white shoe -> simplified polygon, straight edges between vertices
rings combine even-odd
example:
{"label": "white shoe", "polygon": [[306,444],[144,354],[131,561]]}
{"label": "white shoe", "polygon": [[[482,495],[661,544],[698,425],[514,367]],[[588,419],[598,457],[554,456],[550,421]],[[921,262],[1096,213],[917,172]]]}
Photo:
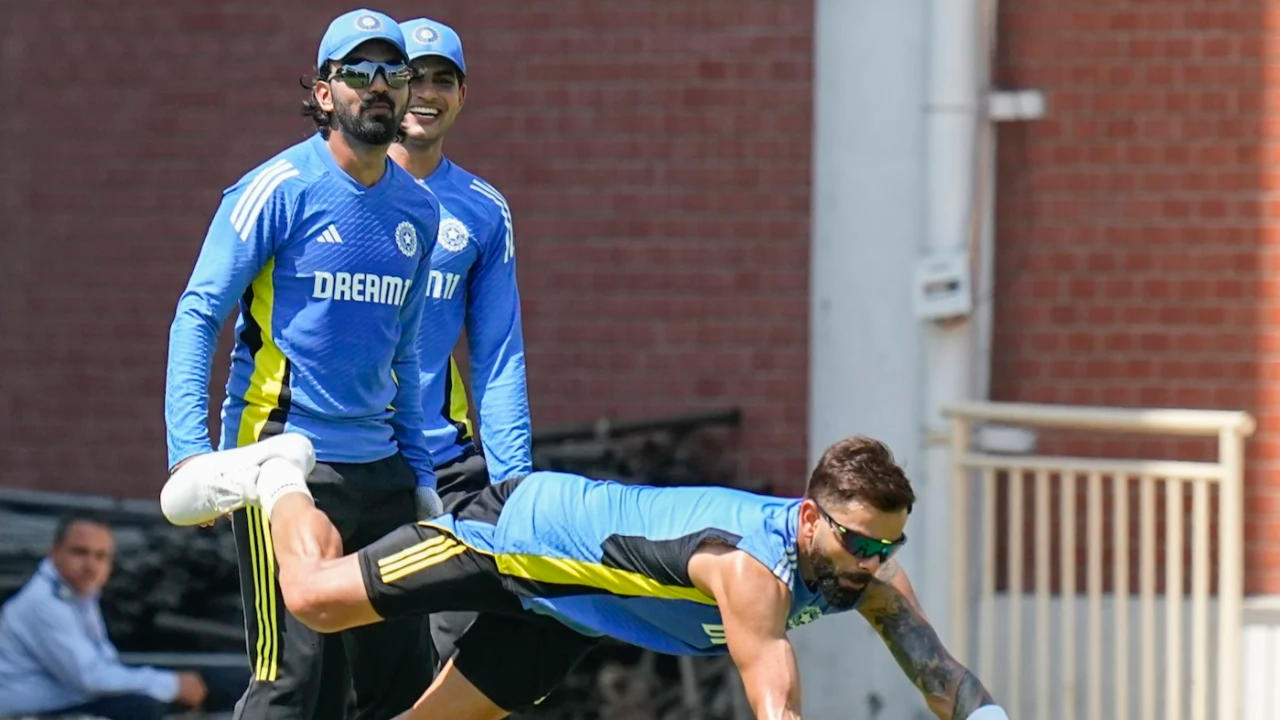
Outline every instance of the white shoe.
{"label": "white shoe", "polygon": [[298,467],[308,476],[314,468],[316,462],[314,448],[310,440],[300,433],[290,432],[278,435],[244,447],[227,451],[233,454],[243,453],[249,457],[255,458],[259,464],[273,457],[288,460]]}
{"label": "white shoe", "polygon": [[216,520],[219,516],[260,501],[257,484],[263,463],[273,459],[284,460],[300,472],[305,488],[305,478],[315,465],[314,450],[308,438],[296,433],[286,433],[241,448],[205,454],[192,458],[171,475],[160,493],[161,510],[170,523],[181,526],[205,524]]}
{"label": "white shoe", "polygon": [[208,453],[191,459],[173,473],[163,487],[160,496],[161,511],[171,524],[182,526],[206,524],[225,514],[257,500],[256,482],[260,469],[259,464],[226,463],[226,458],[218,457],[219,453]]}

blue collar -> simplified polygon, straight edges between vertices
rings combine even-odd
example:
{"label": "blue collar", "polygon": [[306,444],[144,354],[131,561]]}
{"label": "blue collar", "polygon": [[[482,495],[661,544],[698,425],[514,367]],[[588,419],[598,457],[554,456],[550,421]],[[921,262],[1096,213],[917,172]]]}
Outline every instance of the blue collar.
{"label": "blue collar", "polygon": [[50,558],[46,557],[41,562],[37,570],[37,576],[44,578],[51,583],[52,592],[54,596],[66,601],[92,601],[97,599],[99,593],[84,596],[77,594],[59,573]]}
{"label": "blue collar", "polygon": [[422,183],[429,183],[433,180],[439,180],[449,173],[453,165],[447,157],[442,155],[441,160],[437,167],[426,177],[422,179]]}

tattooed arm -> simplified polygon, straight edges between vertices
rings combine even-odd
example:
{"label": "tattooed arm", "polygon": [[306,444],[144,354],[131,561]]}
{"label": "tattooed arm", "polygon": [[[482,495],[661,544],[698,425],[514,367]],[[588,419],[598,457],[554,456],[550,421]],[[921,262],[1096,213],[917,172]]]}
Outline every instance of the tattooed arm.
{"label": "tattooed arm", "polygon": [[928,619],[905,572],[902,568],[897,559],[892,558],[885,562],[875,574],[878,579],[892,586],[902,595],[921,618],[927,623]]}
{"label": "tattooed arm", "polygon": [[980,707],[995,703],[981,683],[969,670],[950,656],[935,632],[918,608],[905,575],[894,563],[894,568],[886,566],[868,586],[857,608],[882,638],[909,679],[922,693],[931,711],[942,720],[963,720]]}

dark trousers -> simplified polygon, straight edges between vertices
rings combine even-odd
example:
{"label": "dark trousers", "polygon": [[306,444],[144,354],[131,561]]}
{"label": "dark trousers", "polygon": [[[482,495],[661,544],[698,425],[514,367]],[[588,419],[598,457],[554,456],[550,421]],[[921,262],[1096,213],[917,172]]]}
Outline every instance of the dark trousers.
{"label": "dark trousers", "polygon": [[[90,702],[56,711],[50,716],[77,715],[89,715],[114,720],[150,720],[161,717],[167,713],[180,713],[188,710],[176,704],[167,704],[142,694],[127,694],[101,697]],[[218,667],[198,670],[207,688],[207,695],[200,710],[214,712],[231,710],[236,700],[242,693],[246,685],[246,676],[243,669]]]}
{"label": "dark trousers", "polygon": [[[235,709],[236,720],[387,720],[411,706],[429,685],[434,667],[433,647],[426,641],[426,618],[413,617],[356,628],[332,635],[313,632],[286,610],[280,590],[268,523],[260,508],[250,507],[233,514],[233,527],[237,546],[251,676],[249,686]],[[402,525],[415,522],[415,474],[400,454],[367,464],[318,463],[307,482],[319,508],[329,516],[342,536],[344,553],[354,552]]]}
{"label": "dark trousers", "polygon": [[168,709],[169,705],[142,694],[104,696],[84,704],[60,710],[52,715],[74,715],[79,714],[96,716],[110,720],[158,720],[163,717]]}

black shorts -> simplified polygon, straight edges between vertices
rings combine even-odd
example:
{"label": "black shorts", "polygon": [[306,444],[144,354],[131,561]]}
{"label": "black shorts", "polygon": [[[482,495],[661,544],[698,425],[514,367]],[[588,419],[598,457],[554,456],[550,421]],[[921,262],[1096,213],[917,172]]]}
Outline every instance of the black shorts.
{"label": "black shorts", "polygon": [[[490,485],[490,478],[484,455],[469,447],[462,455],[435,468],[438,493],[442,499],[445,512],[453,512],[458,504],[471,495],[484,489]],[[438,661],[442,667],[453,655],[460,637],[476,618],[476,613],[472,611],[442,611],[431,614],[429,622],[432,643],[434,644]]]}
{"label": "black shorts", "polygon": [[[510,591],[492,555],[469,546],[436,527],[418,523],[399,528],[357,553],[367,594],[374,609],[386,619],[444,611],[476,610],[479,614],[457,640],[453,666],[498,706],[510,712],[535,704],[547,695],[598,640],[578,633],[555,620],[524,610],[517,596]],[[490,486],[453,504],[455,518],[495,523],[503,503],[519,481],[513,480]]]}
{"label": "black shorts", "polygon": [[446,512],[451,512],[451,501],[479,492],[491,484],[485,457],[477,451],[467,451],[462,455],[435,468],[438,493],[445,504]]}

